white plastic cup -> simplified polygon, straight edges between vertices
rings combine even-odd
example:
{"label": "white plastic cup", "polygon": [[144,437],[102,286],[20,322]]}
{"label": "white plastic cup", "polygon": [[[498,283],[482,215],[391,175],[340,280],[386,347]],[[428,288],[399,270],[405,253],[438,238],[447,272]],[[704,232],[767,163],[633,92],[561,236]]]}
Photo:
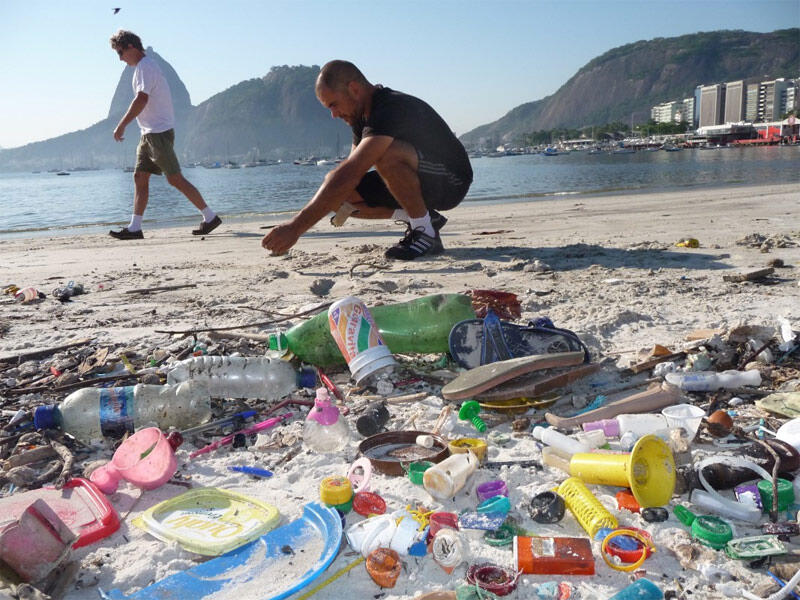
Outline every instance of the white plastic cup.
{"label": "white plastic cup", "polygon": [[347,363],[353,377],[358,385],[370,376],[391,368],[396,364],[391,352],[384,342],[372,316],[366,306],[360,299],[353,297],[346,297],[339,300],[329,307],[328,314],[331,333]]}
{"label": "white plastic cup", "polygon": [[705,411],[701,408],[691,404],[686,403],[665,407],[661,412],[670,428],[677,427],[682,427],[687,433],[690,441],[694,438],[705,415]]}

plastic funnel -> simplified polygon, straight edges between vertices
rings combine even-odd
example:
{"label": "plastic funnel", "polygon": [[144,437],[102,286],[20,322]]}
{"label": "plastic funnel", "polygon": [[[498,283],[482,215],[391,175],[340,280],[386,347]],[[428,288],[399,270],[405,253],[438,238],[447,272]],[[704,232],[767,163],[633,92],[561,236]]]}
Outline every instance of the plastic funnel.
{"label": "plastic funnel", "polygon": [[107,494],[115,492],[121,478],[142,489],[151,490],[160,487],[173,476],[177,469],[177,464],[173,447],[161,430],[155,426],[141,430],[123,442],[115,452],[111,461],[107,464],[97,469],[90,475],[90,479],[102,491]]}
{"label": "plastic funnel", "polygon": [[677,427],[681,427],[687,431],[689,440],[693,440],[705,415],[704,410],[694,405],[686,403],[665,407],[661,412],[670,428]]}
{"label": "plastic funnel", "polygon": [[660,439],[652,435],[646,435],[638,440],[630,453],[614,454],[576,453],[570,460],[570,474],[588,483],[625,487],[629,487],[640,506],[645,507],[663,506],[668,503],[674,491],[676,476],[674,459],[670,448]]}

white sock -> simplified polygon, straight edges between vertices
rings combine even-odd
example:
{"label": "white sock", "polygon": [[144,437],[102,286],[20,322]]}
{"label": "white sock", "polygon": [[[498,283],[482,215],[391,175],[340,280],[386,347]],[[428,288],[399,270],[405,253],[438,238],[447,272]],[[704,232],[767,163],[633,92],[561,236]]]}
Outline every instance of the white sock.
{"label": "white sock", "polygon": [[410,218],[408,214],[404,209],[400,208],[395,210],[392,214],[392,220],[401,220],[408,223]]}
{"label": "white sock", "polygon": [[136,231],[140,231],[143,217],[143,215],[137,215],[133,214],[130,222],[127,227],[128,231],[134,232]]}
{"label": "white sock", "polygon": [[202,209],[201,212],[202,213],[204,222],[209,222],[213,220],[216,216],[216,213],[208,206],[205,207],[207,208]]}
{"label": "white sock", "polygon": [[413,230],[422,227],[425,234],[429,235],[431,237],[435,237],[435,231],[431,223],[430,214],[426,212],[425,216],[420,218],[410,218],[409,220],[411,229]]}

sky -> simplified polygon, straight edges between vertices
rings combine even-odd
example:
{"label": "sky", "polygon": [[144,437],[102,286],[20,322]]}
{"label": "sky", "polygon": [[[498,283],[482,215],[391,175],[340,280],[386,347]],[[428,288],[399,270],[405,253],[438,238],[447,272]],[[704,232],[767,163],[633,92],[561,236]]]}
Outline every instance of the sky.
{"label": "sky", "polygon": [[334,58],[350,60],[359,66],[369,80],[418,96],[436,108],[458,135],[499,118],[518,105],[552,94],[588,61],[617,46],[637,41],[722,29],[738,29],[761,32],[800,26],[800,0],[337,0],[107,0],[0,0],[0,147],[11,148],[88,127],[106,117],[123,66],[107,40],[119,28],[131,30],[171,64],[185,84],[195,105],[243,80],[265,76],[273,65],[321,65]]}

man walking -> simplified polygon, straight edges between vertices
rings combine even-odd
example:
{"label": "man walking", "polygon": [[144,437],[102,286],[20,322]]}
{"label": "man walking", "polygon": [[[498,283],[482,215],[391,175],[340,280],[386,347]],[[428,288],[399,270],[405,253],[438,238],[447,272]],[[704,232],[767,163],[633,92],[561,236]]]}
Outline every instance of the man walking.
{"label": "man walking", "polygon": [[473,174],[465,149],[441,117],[427,104],[418,98],[369,82],[354,64],[336,59],[323,66],[316,82],[316,96],[335,118],[340,118],[352,126],[353,144],[349,156],[326,176],[323,183],[308,204],[289,221],[273,228],[262,240],[262,247],[280,255],[294,245],[302,235],[331,211],[345,210],[358,218],[403,220],[407,225],[405,236],[394,246],[386,250],[385,256],[392,259],[409,260],[442,252],[443,246],[439,232],[448,219],[436,211],[452,209],[460,203],[469,189]]}
{"label": "man walking", "polygon": [[165,175],[168,182],[182,193],[204,216],[199,228],[192,231],[194,235],[208,234],[221,224],[221,220],[205,202],[199,191],[181,174],[180,166],[174,151],[174,112],[169,86],[156,62],[145,54],[140,38],[130,31],[120,30],[110,39],[111,45],[123,62],[135,69],[132,81],[134,98],[125,114],[113,132],[114,139],[122,142],[126,126],[135,118],[141,131],[134,174],[135,193],[133,213],[129,225],[118,231],[110,230],[110,235],[116,239],[127,240],[143,239],[141,223],[149,198],[149,179],[152,174]]}

